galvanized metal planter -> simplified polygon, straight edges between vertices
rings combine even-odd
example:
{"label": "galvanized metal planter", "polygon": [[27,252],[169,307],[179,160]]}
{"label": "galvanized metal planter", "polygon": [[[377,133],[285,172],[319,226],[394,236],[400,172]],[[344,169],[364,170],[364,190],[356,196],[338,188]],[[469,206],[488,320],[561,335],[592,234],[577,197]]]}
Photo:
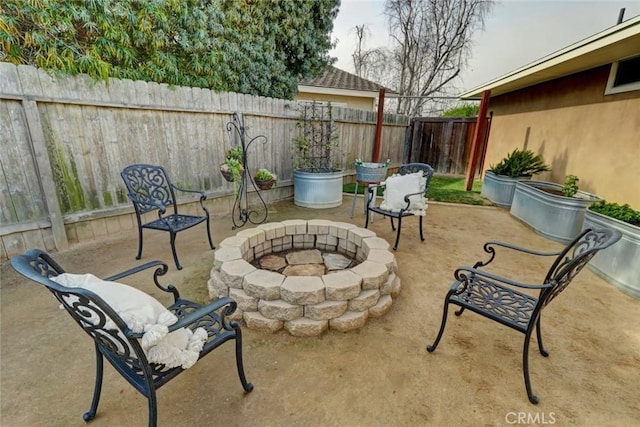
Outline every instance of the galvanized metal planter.
{"label": "galvanized metal planter", "polygon": [[342,205],[342,195],[343,175],[343,171],[331,172],[306,172],[298,170],[294,172],[294,204],[299,206],[318,209],[336,207]]}
{"label": "galvanized metal planter", "polygon": [[357,181],[363,182],[367,182],[378,183],[385,180],[387,174],[388,166],[386,163],[373,163],[365,162],[360,165],[356,165],[356,177]]}
{"label": "galvanized metal planter", "polygon": [[567,244],[573,240],[582,230],[586,209],[592,204],[600,200],[598,196],[582,191],[572,198],[550,193],[544,190],[562,190],[562,185],[544,181],[519,181],[516,185],[510,213],[533,228],[538,233],[549,239]]}
{"label": "galvanized metal planter", "polygon": [[531,180],[531,176],[526,176],[515,178],[503,175],[497,175],[490,171],[486,171],[484,177],[482,186],[481,195],[485,197],[498,206],[504,208],[510,208],[514,194],[517,181]]}
{"label": "galvanized metal planter", "polygon": [[640,227],[632,225],[587,209],[583,228],[609,228],[618,230],[622,233],[622,237],[617,243],[599,253],[588,265],[590,269],[624,292],[640,299]]}

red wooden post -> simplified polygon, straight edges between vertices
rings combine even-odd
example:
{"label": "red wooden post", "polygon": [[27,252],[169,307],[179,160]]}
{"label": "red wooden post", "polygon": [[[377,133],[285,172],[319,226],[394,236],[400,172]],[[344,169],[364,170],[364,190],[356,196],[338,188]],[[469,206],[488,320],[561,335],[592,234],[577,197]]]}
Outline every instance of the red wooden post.
{"label": "red wooden post", "polygon": [[470,157],[468,164],[465,183],[465,191],[471,191],[475,174],[477,151],[478,153],[478,148],[484,138],[484,133],[486,128],[487,114],[490,97],[490,90],[483,91],[483,93],[477,118],[471,150]]}
{"label": "red wooden post", "polygon": [[380,87],[379,92],[378,106],[375,136],[373,154],[372,158],[372,162],[379,162],[381,147],[381,135],[383,123],[383,116],[385,93],[385,89]]}

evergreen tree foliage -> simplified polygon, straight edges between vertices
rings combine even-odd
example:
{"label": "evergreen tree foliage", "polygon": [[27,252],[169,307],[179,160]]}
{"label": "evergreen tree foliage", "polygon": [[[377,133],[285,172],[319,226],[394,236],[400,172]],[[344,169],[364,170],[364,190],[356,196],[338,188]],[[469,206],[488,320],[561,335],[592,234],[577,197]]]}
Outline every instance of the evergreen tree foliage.
{"label": "evergreen tree foliage", "polygon": [[479,105],[477,104],[466,103],[451,108],[446,110],[442,113],[442,117],[477,117],[479,110]]}
{"label": "evergreen tree foliage", "polygon": [[273,1],[239,0],[4,0],[0,5],[0,60],[17,64],[27,64],[65,74],[85,73],[100,80],[113,77],[206,88],[282,98],[291,98],[296,94],[298,80],[315,75],[332,62],[328,54],[332,46],[330,37],[340,0],[283,0]]}

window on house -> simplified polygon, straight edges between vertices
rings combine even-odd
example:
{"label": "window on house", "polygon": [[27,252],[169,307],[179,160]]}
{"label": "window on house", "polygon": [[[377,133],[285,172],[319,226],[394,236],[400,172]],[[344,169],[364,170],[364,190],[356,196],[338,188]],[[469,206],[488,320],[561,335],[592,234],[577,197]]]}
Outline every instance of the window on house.
{"label": "window on house", "polygon": [[625,92],[627,91],[640,90],[640,56],[624,59],[612,64],[610,73],[605,92],[605,94],[611,94]]}

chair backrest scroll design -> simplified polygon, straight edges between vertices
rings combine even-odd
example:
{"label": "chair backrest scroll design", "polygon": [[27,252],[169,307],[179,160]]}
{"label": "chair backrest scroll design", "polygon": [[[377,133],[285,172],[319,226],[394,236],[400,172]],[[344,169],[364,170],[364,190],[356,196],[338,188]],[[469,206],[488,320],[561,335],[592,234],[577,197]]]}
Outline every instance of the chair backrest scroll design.
{"label": "chair backrest scroll design", "polygon": [[106,302],[93,292],[82,288],[69,287],[63,286],[50,279],[66,271],[46,253],[38,249],[33,249],[24,254],[16,256],[11,259],[12,266],[22,275],[47,288],[74,320],[95,342],[100,351],[114,362],[127,367],[137,375],[142,376],[142,366],[149,364],[138,340],[127,336],[132,333],[124,321]]}
{"label": "chair backrest scroll design", "polygon": [[136,210],[141,214],[157,209],[157,206],[153,204],[146,204],[145,202],[159,203],[166,207],[173,205],[176,214],[177,205],[173,187],[166,171],[163,166],[159,166],[144,164],[134,164],[127,167],[120,173],[127,188],[128,196],[134,203]]}
{"label": "chair backrest scroll design", "polygon": [[423,172],[423,176],[426,178],[425,187],[425,191],[429,190],[430,182],[434,174],[434,169],[430,165],[423,163],[408,163],[400,166],[397,173],[400,175],[404,175],[414,173],[421,171]]}
{"label": "chair backrest scroll design", "polygon": [[622,236],[617,230],[607,229],[596,230],[586,229],[571,242],[560,254],[556,259],[548,272],[544,283],[549,283],[555,285],[542,291],[540,296],[541,304],[546,305],[566,288],[580,271],[584,268],[597,252],[610,246],[617,242]]}

